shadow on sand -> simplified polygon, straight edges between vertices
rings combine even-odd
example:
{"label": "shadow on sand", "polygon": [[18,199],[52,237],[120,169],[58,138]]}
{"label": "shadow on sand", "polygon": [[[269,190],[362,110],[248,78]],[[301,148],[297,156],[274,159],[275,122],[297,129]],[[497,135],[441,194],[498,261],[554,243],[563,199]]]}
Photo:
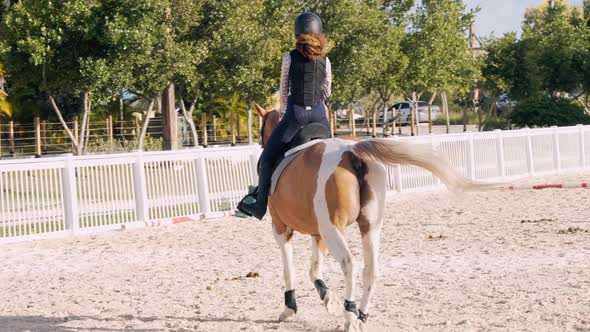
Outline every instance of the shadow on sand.
{"label": "shadow on sand", "polygon": [[[238,319],[223,317],[180,317],[166,316],[161,318],[157,317],[141,317],[130,315],[122,315],[112,318],[102,318],[86,316],[49,317],[39,316],[0,316],[0,330],[10,332],[23,332],[27,331],[42,332],[73,332],[86,331],[109,332],[149,332],[165,330],[172,331],[189,331],[185,328],[139,328],[123,327],[119,328],[99,327],[92,327],[92,325],[110,325],[103,322],[117,322],[119,326],[123,325],[132,320],[138,320],[142,322],[149,322],[162,320],[172,322],[176,320],[181,320],[185,322],[206,323],[213,323],[217,322],[222,323],[232,322],[239,323],[269,324],[276,325],[281,324],[274,320],[256,320]],[[93,321],[97,323],[82,327],[70,326],[77,325],[75,321]],[[305,331],[309,330],[302,326]]]}

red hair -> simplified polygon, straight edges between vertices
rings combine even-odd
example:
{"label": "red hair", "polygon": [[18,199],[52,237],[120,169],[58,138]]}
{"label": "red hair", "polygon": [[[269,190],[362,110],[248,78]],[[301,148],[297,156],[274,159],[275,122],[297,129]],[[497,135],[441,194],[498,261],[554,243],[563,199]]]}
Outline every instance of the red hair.
{"label": "red hair", "polygon": [[320,33],[308,33],[306,34],[298,34],[296,37],[296,49],[303,55],[308,58],[312,60],[317,60],[326,55],[330,51],[333,46],[333,41],[328,41],[324,35]]}

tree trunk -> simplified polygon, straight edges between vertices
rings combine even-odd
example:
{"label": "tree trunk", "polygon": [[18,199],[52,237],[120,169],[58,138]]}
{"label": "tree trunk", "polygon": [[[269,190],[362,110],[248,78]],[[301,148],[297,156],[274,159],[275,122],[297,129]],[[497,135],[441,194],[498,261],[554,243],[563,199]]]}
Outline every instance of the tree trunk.
{"label": "tree trunk", "polygon": [[428,107],[428,116],[429,130],[429,134],[432,134],[432,109],[430,105]]}
{"label": "tree trunk", "polygon": [[87,91],[83,93],[83,110],[82,125],[81,132],[78,143],[76,147],[77,155],[82,155],[85,146],[88,123],[89,119],[89,114],[91,106],[91,102],[89,99],[89,94]]}
{"label": "tree trunk", "polygon": [[435,100],[437,91],[435,90],[432,95],[430,99],[429,100],[428,104],[431,105],[432,105],[432,104],[434,101]]}
{"label": "tree trunk", "polygon": [[233,147],[236,143],[236,137],[234,129],[235,127],[235,112],[232,110],[230,114],[230,128],[231,144]]}
{"label": "tree trunk", "polygon": [[139,151],[143,151],[144,141],[145,136],[147,131],[149,120],[153,112],[155,102],[153,98],[150,102],[146,115],[144,117],[142,122],[142,126],[140,134],[138,141],[138,149]]}
{"label": "tree trunk", "polygon": [[240,117],[238,113],[237,112],[235,118],[236,124],[236,143],[239,143],[241,129],[240,122]]}
{"label": "tree trunk", "polygon": [[124,119],[124,106],[123,91],[121,91],[119,98],[119,112],[120,110],[119,118],[120,124],[119,129],[119,133],[120,139],[123,139],[124,137],[124,131],[123,127]]}
{"label": "tree trunk", "polygon": [[194,121],[192,115],[195,108],[198,97],[198,93],[195,93],[195,97],[193,101],[190,106],[189,110],[187,112],[184,102],[183,97],[181,92],[180,99],[180,104],[182,112],[183,117],[187,122],[189,125],[193,139],[193,145],[194,147],[198,147],[198,135]]}
{"label": "tree trunk", "polygon": [[416,92],[412,92],[412,107],[410,111],[411,113],[411,136],[418,135],[419,135],[419,132],[417,124],[419,123],[419,119],[417,117],[417,99]]}
{"label": "tree trunk", "polygon": [[163,132],[162,130],[163,138],[163,150],[173,150],[178,148],[178,140],[177,117],[175,102],[174,84],[170,81],[168,86],[164,92],[162,98],[162,118]]}
{"label": "tree trunk", "polygon": [[444,112],[446,119],[446,133],[449,134],[450,132],[450,119],[447,97],[446,92],[442,91],[444,92],[441,92],[442,104],[443,104]]}
{"label": "tree trunk", "polygon": [[69,137],[73,144],[75,149],[77,150],[78,144],[78,140],[74,136],[72,132],[65,121],[61,112],[55,101],[51,92],[48,86],[46,76],[46,63],[44,62],[42,66],[42,79],[43,85],[51,105],[55,112],[57,116],[59,121],[66,132],[68,137]]}

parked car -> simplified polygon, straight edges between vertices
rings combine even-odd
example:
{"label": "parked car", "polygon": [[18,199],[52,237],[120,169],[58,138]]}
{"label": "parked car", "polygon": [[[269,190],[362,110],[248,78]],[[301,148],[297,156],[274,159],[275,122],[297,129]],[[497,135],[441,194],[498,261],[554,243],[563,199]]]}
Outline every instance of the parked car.
{"label": "parked car", "polygon": [[[431,108],[432,116],[432,121],[435,121],[438,117],[442,115],[440,107],[435,105],[430,105],[426,102],[422,101],[418,101],[418,107],[416,115],[419,122],[428,122],[428,117],[429,107]],[[395,119],[400,118],[402,124],[406,125],[410,124],[411,120],[411,111],[413,107],[413,104],[408,102],[402,102],[392,105],[393,109],[395,109]],[[388,116],[388,122],[392,122],[393,118],[391,112]],[[378,113],[379,118],[383,119],[383,112]]]}
{"label": "parked car", "polygon": [[498,114],[506,113],[510,113],[516,105],[518,103],[514,100],[512,100],[508,94],[502,94],[498,99],[496,103]]}

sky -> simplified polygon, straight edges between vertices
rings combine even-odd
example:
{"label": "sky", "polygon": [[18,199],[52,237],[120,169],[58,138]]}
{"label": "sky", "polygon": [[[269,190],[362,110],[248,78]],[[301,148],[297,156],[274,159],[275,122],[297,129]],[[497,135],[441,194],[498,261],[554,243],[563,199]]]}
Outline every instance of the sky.
{"label": "sky", "polygon": [[[477,16],[475,28],[476,30],[476,35],[482,36],[486,36],[493,32],[497,37],[507,32],[514,31],[520,32],[520,26],[522,22],[526,8],[533,6],[538,6],[542,4],[544,0],[464,0],[469,9],[479,6],[481,9]],[[578,5],[582,3],[582,0],[565,0],[571,4]]]}

